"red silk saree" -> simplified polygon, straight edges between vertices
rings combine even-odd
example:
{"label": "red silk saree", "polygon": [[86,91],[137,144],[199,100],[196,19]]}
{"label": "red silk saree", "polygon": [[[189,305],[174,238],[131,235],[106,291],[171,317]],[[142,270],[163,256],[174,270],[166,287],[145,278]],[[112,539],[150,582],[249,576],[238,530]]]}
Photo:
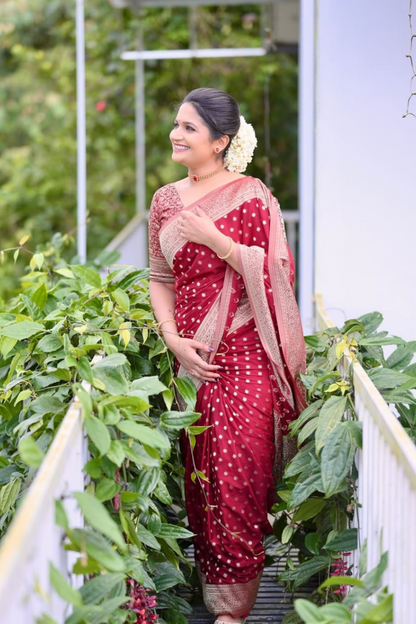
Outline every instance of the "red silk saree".
{"label": "red silk saree", "polygon": [[[196,411],[201,412],[201,417],[196,424],[209,426],[208,430],[197,436],[194,450],[185,439],[183,446],[187,510],[190,527],[195,534],[195,556],[207,609],[216,616],[227,613],[235,617],[246,617],[254,605],[265,559],[263,536],[271,531],[266,514],[273,501],[275,477],[280,475],[285,460],[283,438],[290,422],[305,406],[304,396],[298,374],[304,370],[305,356],[303,334],[293,290],[294,266],[285,236],[283,221],[278,203],[261,181],[247,175],[215,189],[190,206],[184,207],[173,183],[162,188],[154,195],[149,220],[150,280],[175,283],[175,318],[181,335],[201,341],[215,348],[208,361],[222,366],[221,379],[206,385],[194,378],[198,393]],[[239,274],[206,246],[184,241],[177,228],[180,211],[195,209],[198,204],[214,222],[218,229],[235,240],[240,269]],[[178,376],[191,376],[179,365]]]}

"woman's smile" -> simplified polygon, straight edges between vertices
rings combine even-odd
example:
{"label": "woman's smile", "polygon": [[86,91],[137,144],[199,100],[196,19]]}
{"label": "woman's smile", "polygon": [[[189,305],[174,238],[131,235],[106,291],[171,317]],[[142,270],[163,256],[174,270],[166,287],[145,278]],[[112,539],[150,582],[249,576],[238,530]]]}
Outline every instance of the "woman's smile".
{"label": "woman's smile", "polygon": [[185,144],[174,143],[172,144],[174,152],[175,151],[185,151],[190,149],[189,146],[183,145]]}

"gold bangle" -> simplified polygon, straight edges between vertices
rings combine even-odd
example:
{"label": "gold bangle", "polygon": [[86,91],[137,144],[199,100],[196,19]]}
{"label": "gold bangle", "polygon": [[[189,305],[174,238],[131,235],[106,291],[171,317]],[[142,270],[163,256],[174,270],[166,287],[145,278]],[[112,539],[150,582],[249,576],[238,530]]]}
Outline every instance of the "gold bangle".
{"label": "gold bangle", "polygon": [[230,248],[227,254],[226,255],[221,257],[218,253],[217,256],[217,257],[222,260],[224,260],[228,259],[231,255],[234,249],[234,241],[229,235],[228,238],[230,242]]}
{"label": "gold bangle", "polygon": [[157,324],[159,328],[160,329],[164,323],[168,322],[172,322],[176,323],[176,320],[172,318],[168,319],[166,319],[158,323]]}

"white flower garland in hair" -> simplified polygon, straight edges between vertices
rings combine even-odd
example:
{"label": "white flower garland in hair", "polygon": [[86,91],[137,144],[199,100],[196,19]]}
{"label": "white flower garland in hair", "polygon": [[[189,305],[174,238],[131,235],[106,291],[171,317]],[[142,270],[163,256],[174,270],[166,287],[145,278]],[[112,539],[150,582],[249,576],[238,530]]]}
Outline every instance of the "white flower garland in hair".
{"label": "white flower garland in hair", "polygon": [[253,126],[245,121],[244,117],[240,115],[240,127],[238,132],[232,140],[229,148],[224,158],[224,166],[228,171],[241,173],[245,171],[248,164],[251,162],[255,147],[257,146],[257,140]]}

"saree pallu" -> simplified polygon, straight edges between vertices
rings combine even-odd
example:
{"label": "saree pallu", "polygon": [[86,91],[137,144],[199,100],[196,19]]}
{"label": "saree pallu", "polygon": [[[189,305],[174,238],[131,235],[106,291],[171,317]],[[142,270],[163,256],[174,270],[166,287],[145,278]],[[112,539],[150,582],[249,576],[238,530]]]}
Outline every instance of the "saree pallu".
{"label": "saree pallu", "polygon": [[[180,334],[213,346],[212,355],[200,354],[203,358],[222,366],[220,379],[207,385],[193,379],[198,390],[196,411],[202,412],[197,424],[209,428],[198,436],[193,450],[188,440],[183,440],[186,499],[190,528],[195,534],[195,557],[207,608],[214,615],[230,614],[234,617],[246,617],[254,605],[265,559],[263,536],[272,531],[266,515],[273,501],[275,477],[281,475],[284,458],[283,437],[290,421],[306,406],[298,374],[304,370],[305,357],[303,335],[293,289],[293,263],[285,238],[283,221],[278,203],[261,181],[248,176],[233,181],[211,192],[190,206],[184,207],[173,184],[159,190],[153,199],[149,221],[150,279],[175,283],[175,317]],[[185,241],[178,231],[178,216],[182,210],[193,210],[198,205],[214,221],[218,229],[235,240],[240,274],[205,246]],[[191,377],[182,366],[178,366],[178,375]]]}

